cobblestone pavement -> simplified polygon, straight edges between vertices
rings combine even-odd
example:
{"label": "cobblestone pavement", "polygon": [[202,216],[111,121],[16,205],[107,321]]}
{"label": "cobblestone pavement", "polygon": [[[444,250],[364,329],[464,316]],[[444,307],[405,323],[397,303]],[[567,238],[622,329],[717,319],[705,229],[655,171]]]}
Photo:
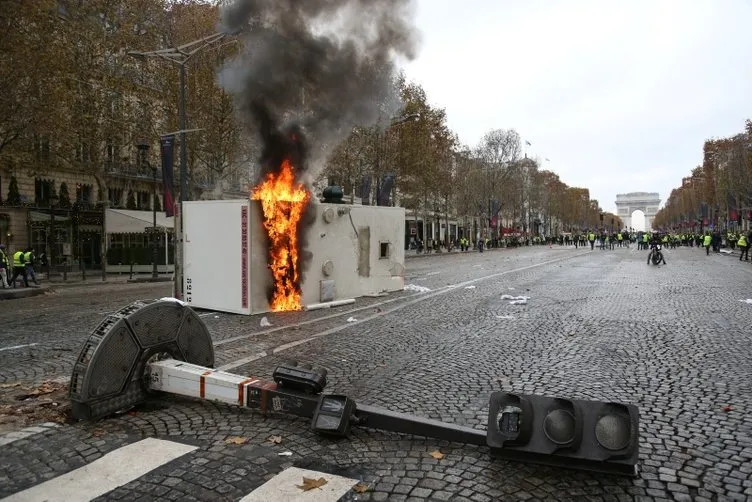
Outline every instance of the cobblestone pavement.
{"label": "cobblestone pavement", "polygon": [[[273,328],[260,328],[259,318],[202,312],[215,341],[219,364],[237,373],[269,378],[277,363],[289,359],[313,362],[329,369],[328,391],[348,394],[359,402],[485,429],[488,395],[495,390],[634,403],[641,409],[640,472],[637,480],[490,459],[486,448],[356,428],[347,440],[322,439],[311,432],[307,421],[186,399],[158,398],[131,412],[97,422],[38,429],[0,447],[0,497],[31,488],[151,436],[198,447],[101,495],[100,500],[237,500],[292,466],[363,481],[369,488],[363,495],[349,490],[340,500],[752,500],[752,325],[752,305],[739,301],[752,297],[752,272],[720,255],[707,256],[695,249],[666,250],[667,266],[646,266],[644,253],[633,248],[590,252],[553,246],[409,260],[406,282],[432,290],[359,300],[355,305],[336,310],[267,315]],[[9,302],[15,311],[0,310],[2,347],[35,343],[39,345],[0,352],[0,381],[9,383],[67,376],[81,342],[104,314],[136,298],[165,296],[169,285],[126,285],[111,289],[80,290]],[[530,296],[528,305],[511,305],[500,297],[505,294]],[[447,455],[440,460],[429,455],[437,449]],[[240,444],[226,444],[229,437],[241,437]]]}

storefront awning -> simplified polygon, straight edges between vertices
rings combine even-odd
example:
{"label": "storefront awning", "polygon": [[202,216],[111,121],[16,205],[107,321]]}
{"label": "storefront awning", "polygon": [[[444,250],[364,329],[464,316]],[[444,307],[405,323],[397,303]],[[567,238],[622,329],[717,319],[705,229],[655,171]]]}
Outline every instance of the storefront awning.
{"label": "storefront awning", "polygon": [[[153,224],[153,213],[150,211],[107,209],[105,216],[105,230],[107,234],[115,234],[144,233],[147,228],[151,228]],[[173,230],[174,226],[174,217],[166,217],[164,212],[157,212],[156,217],[156,223],[161,232]]]}
{"label": "storefront awning", "polygon": [[[29,218],[32,223],[43,222],[51,222],[51,214],[35,211],[29,211]],[[57,215],[55,217],[55,222],[67,222],[71,219],[69,216]]]}

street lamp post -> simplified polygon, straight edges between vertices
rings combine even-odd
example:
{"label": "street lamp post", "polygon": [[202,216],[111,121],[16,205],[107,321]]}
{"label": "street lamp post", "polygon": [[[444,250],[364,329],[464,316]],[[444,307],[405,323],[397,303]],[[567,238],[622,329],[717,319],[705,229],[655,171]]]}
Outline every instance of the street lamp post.
{"label": "street lamp post", "polygon": [[152,261],[152,279],[158,279],[158,268],[157,264],[158,256],[157,233],[156,214],[156,207],[155,203],[157,194],[157,169],[148,161],[147,154],[150,146],[146,140],[140,140],[137,145],[140,155],[140,161],[152,170],[152,209],[153,223],[151,235]]}
{"label": "street lamp post", "polygon": [[57,234],[55,230],[55,207],[59,198],[54,193],[48,199],[50,211],[50,231],[48,235],[48,240],[51,234],[51,245],[48,241],[49,252],[48,278],[46,279],[50,280],[50,268],[55,268],[55,262],[57,242]]}
{"label": "street lamp post", "polygon": [[175,269],[175,280],[174,289],[176,297],[181,298],[183,289],[182,274],[182,203],[189,199],[187,177],[187,156],[186,133],[188,132],[186,122],[186,65],[197,53],[220,41],[230,34],[226,33],[217,33],[177,47],[145,52],[129,51],[128,55],[142,59],[150,57],[157,57],[179,66],[179,101],[178,105],[179,125],[180,157],[180,202],[175,220],[175,230],[176,236],[174,265]]}

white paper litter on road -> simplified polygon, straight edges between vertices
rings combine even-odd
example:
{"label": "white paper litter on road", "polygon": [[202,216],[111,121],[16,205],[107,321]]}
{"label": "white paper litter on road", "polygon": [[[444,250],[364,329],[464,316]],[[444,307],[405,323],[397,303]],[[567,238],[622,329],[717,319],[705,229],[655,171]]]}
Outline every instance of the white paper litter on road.
{"label": "white paper litter on road", "polygon": [[511,287],[506,288],[511,291],[515,290],[515,288]]}
{"label": "white paper litter on road", "polygon": [[421,293],[429,292],[432,290],[427,287],[422,286],[413,284],[409,284],[405,286],[404,286],[403,290],[406,291],[411,291]]}
{"label": "white paper litter on road", "polygon": [[268,327],[272,326],[272,325],[268,319],[267,317],[263,317],[260,322],[260,326],[263,327]]}
{"label": "white paper litter on road", "polygon": [[732,254],[734,253],[730,250],[726,249],[721,249],[720,252],[726,254]]}
{"label": "white paper litter on road", "polygon": [[507,315],[495,315],[496,319],[511,320],[515,319],[514,318],[513,316]]}
{"label": "white paper litter on road", "polygon": [[502,301],[503,300],[529,300],[530,298],[531,297],[525,296],[514,296],[506,294],[501,296]]}
{"label": "white paper litter on road", "polygon": [[739,300],[740,302],[748,304],[752,304],[752,299],[747,299],[743,300]]}
{"label": "white paper litter on road", "polygon": [[292,456],[292,452],[290,451],[286,451],[278,453],[278,456]]}
{"label": "white paper litter on road", "polygon": [[347,322],[357,322],[357,319],[354,317],[349,317],[347,320]]}
{"label": "white paper litter on road", "polygon": [[187,305],[186,303],[176,298],[170,297],[162,297],[164,298],[160,298],[159,301],[165,301],[174,302],[184,306]]}
{"label": "white paper litter on road", "polygon": [[510,305],[525,305],[528,303],[527,299],[521,299],[517,300],[509,301]]}
{"label": "white paper litter on road", "polygon": [[467,286],[463,289],[474,289],[477,287],[473,285],[469,285],[471,286]]}

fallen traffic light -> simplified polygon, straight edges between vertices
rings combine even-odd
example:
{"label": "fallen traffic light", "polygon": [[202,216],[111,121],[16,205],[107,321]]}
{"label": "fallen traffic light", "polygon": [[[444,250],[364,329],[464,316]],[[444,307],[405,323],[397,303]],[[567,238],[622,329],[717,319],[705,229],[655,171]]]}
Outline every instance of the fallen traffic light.
{"label": "fallen traffic light", "polygon": [[94,420],[135,406],[160,392],[254,409],[263,414],[282,413],[313,419],[311,426],[318,434],[346,436],[350,425],[433,438],[439,440],[491,447],[491,454],[505,459],[632,476],[636,474],[638,451],[638,409],[632,405],[495,392],[491,395],[487,431],[362,404],[342,395],[320,395],[326,386],[327,372],[310,364],[293,362],[278,366],[273,373],[273,381],[213,369],[214,353],[211,336],[201,318],[190,308],[173,301],[142,302],[138,301],[107,317],[90,335],[76,360],[69,391],[74,419]]}
{"label": "fallen traffic light", "polygon": [[336,436],[345,436],[349,429],[349,425],[351,416],[355,410],[355,402],[346,396],[342,395],[322,395],[315,410],[312,422],[312,429],[317,432],[322,434]]}
{"label": "fallen traffic light", "polygon": [[638,456],[638,430],[639,416],[637,407],[633,405],[595,401],[575,400],[499,392],[495,392],[490,397],[487,436],[487,443],[495,456],[509,459],[611,473],[634,475]]}

